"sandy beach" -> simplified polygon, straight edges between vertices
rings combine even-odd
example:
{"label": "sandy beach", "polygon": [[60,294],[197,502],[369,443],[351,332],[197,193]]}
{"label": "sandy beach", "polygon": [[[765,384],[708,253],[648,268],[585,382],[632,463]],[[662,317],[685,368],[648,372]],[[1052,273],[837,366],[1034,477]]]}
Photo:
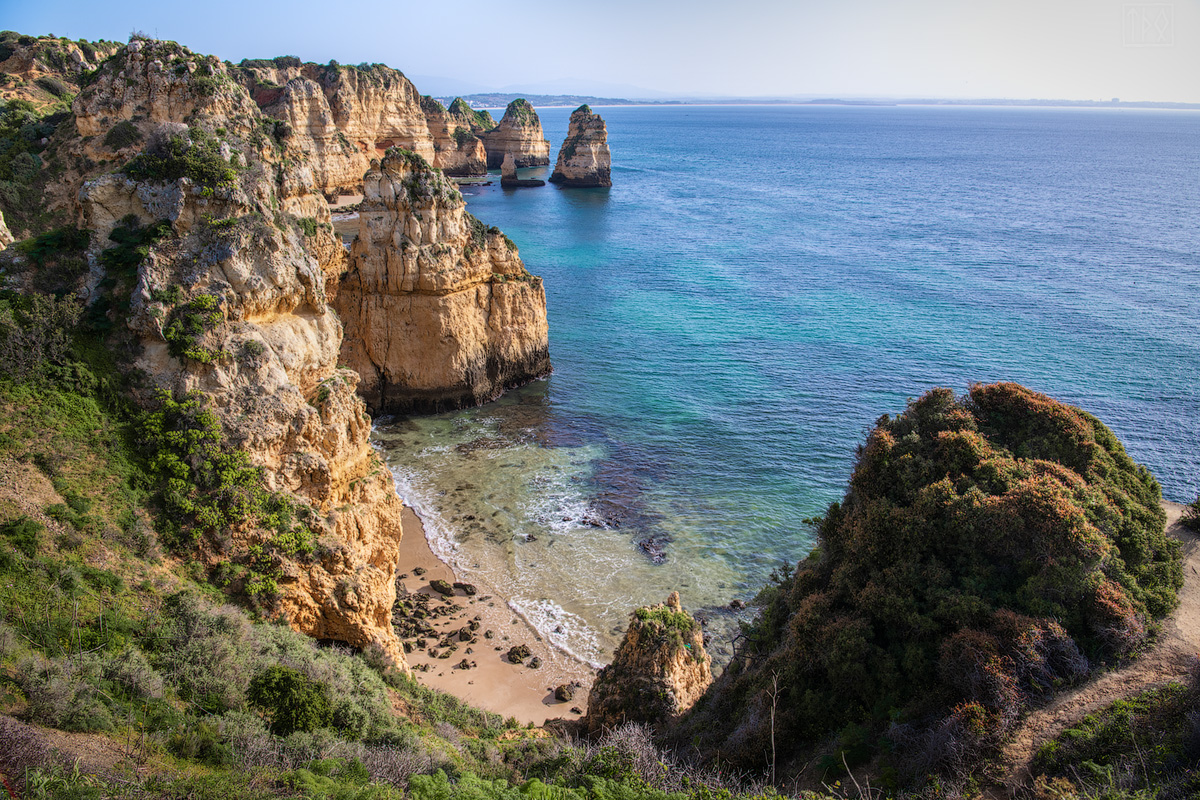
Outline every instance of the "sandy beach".
{"label": "sandy beach", "polygon": [[[474,581],[475,595],[470,595],[460,587],[452,596],[444,596],[432,587],[432,581],[458,581],[451,568],[435,556],[430,548],[420,519],[412,509],[405,507],[397,591],[400,601],[409,595],[409,606],[427,609],[429,615],[419,621],[431,625],[439,638],[430,635],[401,637],[412,650],[405,655],[419,683],[453,694],[474,706],[538,726],[553,718],[577,719],[586,709],[587,694],[595,674],[592,668],[546,643],[533,627],[509,608],[505,599],[486,583]],[[513,663],[506,657],[510,647],[525,644],[532,654],[522,663]],[[556,700],[555,688],[575,683],[573,699],[564,702]],[[528,665],[533,658],[540,659],[540,666],[532,668]],[[417,639],[423,639],[426,646],[419,649]]]}

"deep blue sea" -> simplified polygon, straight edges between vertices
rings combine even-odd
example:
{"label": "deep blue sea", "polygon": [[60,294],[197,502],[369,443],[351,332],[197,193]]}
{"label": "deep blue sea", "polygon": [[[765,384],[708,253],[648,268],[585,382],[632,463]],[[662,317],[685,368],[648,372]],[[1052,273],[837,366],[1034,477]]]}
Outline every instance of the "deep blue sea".
{"label": "deep blue sea", "polygon": [[[964,391],[971,382],[1016,381],[1091,411],[1112,428],[1136,460],[1152,469],[1170,500],[1190,502],[1200,487],[1200,112],[942,107],[603,107],[613,158],[613,189],[465,187],[469,211],[514,239],[529,270],[545,279],[555,375],[479,410],[385,423],[377,431],[404,496],[422,515],[436,550],[465,574],[484,575],[554,642],[594,662],[606,661],[631,608],[679,589],[688,608],[716,606],[751,597],[775,566],[802,558],[814,544],[807,519],[843,495],[857,447],[877,418],[936,385]],[[569,109],[538,109],[555,155],[565,134]]]}

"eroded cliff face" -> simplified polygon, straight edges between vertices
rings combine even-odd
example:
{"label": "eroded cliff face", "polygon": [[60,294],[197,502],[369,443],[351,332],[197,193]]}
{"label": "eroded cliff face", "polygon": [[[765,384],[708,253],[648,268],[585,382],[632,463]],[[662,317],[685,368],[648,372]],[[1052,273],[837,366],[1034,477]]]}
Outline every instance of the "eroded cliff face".
{"label": "eroded cliff face", "polygon": [[469,128],[457,134],[458,123],[435,99],[422,97],[412,83],[400,72],[380,64],[361,67],[300,63],[298,59],[284,57],[275,59],[243,62],[237,74],[265,115],[281,121],[293,147],[306,153],[316,183],[326,195],[357,193],[372,159],[381,158],[391,146],[412,150],[449,175],[478,175],[486,173],[484,146]]}
{"label": "eroded cliff face", "polygon": [[487,110],[474,110],[462,97],[455,97],[448,109],[448,113],[455,125],[464,127],[473,133],[478,134],[489,131],[498,125]]}
{"label": "eroded cliff face", "polygon": [[575,110],[570,117],[568,133],[559,151],[555,168],[549,182],[575,187],[611,187],[611,157],[607,141],[606,125],[600,116],[592,112],[589,106],[583,105]]}
{"label": "eroded cliff face", "polygon": [[341,360],[363,377],[360,392],[374,411],[393,412],[454,408],[488,401],[508,389],[550,373],[545,300],[541,279],[528,274],[512,242],[495,228],[487,228],[467,213],[460,193],[418,155],[394,149],[364,176],[359,235],[352,248],[349,269],[339,288],[335,306],[347,329]]}
{"label": "eroded cliff face", "polygon": [[14,237],[9,230],[4,220],[2,213],[0,213],[0,250],[5,248],[14,241]]}
{"label": "eroded cliff face", "polygon": [[531,104],[526,99],[518,98],[509,104],[503,117],[497,127],[481,134],[487,153],[488,169],[496,169],[501,166],[507,153],[511,153],[518,168],[549,165],[550,144],[544,135],[540,121]]}
{"label": "eroded cliff face", "polygon": [[[302,150],[265,132],[274,127],[215,59],[196,58],[172,43],[135,41],[105,67],[96,81],[75,100],[79,133],[103,139],[121,122],[131,144],[118,150],[133,153],[142,142],[161,158],[136,178],[119,172],[86,182],[78,194],[78,222],[93,233],[89,290],[96,293],[106,270],[100,255],[115,228],[132,231],[165,220],[172,226],[168,236],[152,246],[139,266],[126,323],[140,346],[136,364],[153,384],[177,393],[198,392],[215,412],[226,437],[262,469],[268,489],[286,493],[303,509],[318,546],[311,556],[276,559],[279,611],[304,634],[362,647],[377,646],[402,666],[404,656],[390,624],[399,549],[401,506],[389,474],[369,443],[370,420],[356,392],[357,374],[337,367],[343,328],[326,299],[327,272],[340,268],[341,246],[327,229],[328,214]],[[228,541],[202,542],[196,557],[209,568],[269,543],[270,532],[249,528],[228,531]],[[194,314],[202,323],[183,346],[171,325]],[[194,164],[178,177],[165,153],[182,153]]]}
{"label": "eroded cliff face", "polygon": [[464,177],[485,175],[487,171],[486,152],[482,140],[475,135],[469,123],[463,124],[462,120],[453,116],[434,98],[423,95],[421,103],[434,144],[435,152],[433,166],[440,169],[448,176]]}
{"label": "eroded cliff face", "polygon": [[711,661],[704,648],[702,628],[682,607],[678,593],[672,593],[665,603],[637,610],[611,664],[600,671],[590,692],[584,727],[593,732],[631,722],[645,722],[660,725],[673,721],[692,707],[712,682]]}

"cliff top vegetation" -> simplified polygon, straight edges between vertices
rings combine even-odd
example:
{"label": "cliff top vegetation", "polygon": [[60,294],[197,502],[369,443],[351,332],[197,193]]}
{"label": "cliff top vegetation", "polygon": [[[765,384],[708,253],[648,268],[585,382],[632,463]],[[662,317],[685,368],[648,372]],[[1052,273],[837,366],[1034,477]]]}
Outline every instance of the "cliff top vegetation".
{"label": "cliff top vegetation", "polygon": [[686,727],[723,758],[749,766],[770,748],[769,740],[782,741],[789,760],[836,736],[839,743],[820,768],[834,773],[886,751],[899,771],[953,769],[960,760],[989,748],[1027,705],[1142,646],[1150,622],[1172,610],[1182,579],[1178,544],[1166,537],[1159,485],[1147,471],[1132,461],[1110,430],[1091,415],[1015,384],[976,385],[962,398],[943,388],[930,391],[895,418],[881,417],[860,452],[844,501],[832,504],[819,526],[819,548],[764,593],[764,612],[744,630],[745,640],[728,670]]}

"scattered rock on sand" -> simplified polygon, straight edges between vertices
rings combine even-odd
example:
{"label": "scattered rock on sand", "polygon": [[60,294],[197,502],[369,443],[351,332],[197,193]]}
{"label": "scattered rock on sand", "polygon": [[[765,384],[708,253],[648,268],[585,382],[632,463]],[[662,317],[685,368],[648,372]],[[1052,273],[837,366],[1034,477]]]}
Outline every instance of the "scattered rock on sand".
{"label": "scattered rock on sand", "polygon": [[568,702],[574,699],[574,690],[573,686],[566,684],[562,685],[559,685],[554,691],[555,698],[560,702]]}
{"label": "scattered rock on sand", "polygon": [[537,669],[541,667],[542,663],[540,657],[535,656],[529,660],[527,666],[532,669]]}
{"label": "scattered rock on sand", "polygon": [[511,647],[507,654],[507,659],[512,663],[519,664],[531,656],[531,650],[527,645],[523,644]]}
{"label": "scattered rock on sand", "polygon": [[461,582],[453,582],[453,588],[461,590],[468,596],[472,596],[477,594],[477,589],[473,584]]}
{"label": "scattered rock on sand", "polygon": [[443,580],[435,579],[430,582],[431,588],[443,595],[454,595],[454,587],[448,582]]}

